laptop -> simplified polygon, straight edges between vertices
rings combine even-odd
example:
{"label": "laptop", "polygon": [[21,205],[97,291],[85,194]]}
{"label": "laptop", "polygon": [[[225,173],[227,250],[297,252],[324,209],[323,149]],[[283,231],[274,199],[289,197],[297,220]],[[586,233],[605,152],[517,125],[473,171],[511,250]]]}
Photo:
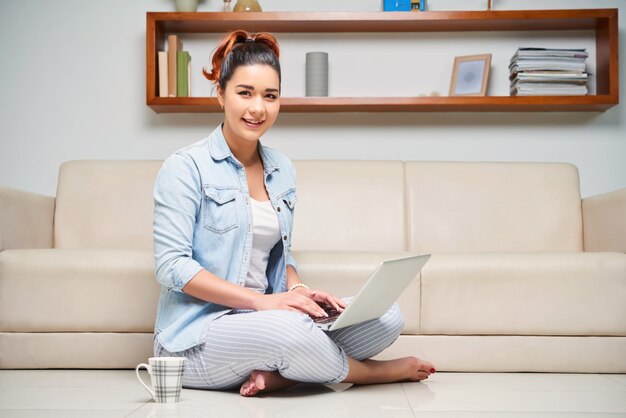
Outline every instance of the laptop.
{"label": "laptop", "polygon": [[379,264],[367,281],[343,312],[336,311],[330,307],[323,306],[330,317],[312,318],[315,324],[324,331],[332,331],[380,317],[389,309],[409,284],[417,275],[430,258],[431,254],[423,255],[385,261]]}

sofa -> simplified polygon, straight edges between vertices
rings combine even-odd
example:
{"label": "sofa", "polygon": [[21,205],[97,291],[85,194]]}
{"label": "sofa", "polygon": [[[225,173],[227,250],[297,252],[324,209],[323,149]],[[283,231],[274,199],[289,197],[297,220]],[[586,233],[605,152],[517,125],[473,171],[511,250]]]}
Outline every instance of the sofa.
{"label": "sofa", "polygon": [[[292,249],[302,281],[340,296],[354,294],[380,261],[415,254],[433,254],[429,262],[398,299],[406,321],[401,337],[377,358],[413,355],[433,361],[439,371],[626,373],[626,188],[581,200],[577,167],[561,163],[419,162],[385,161],[294,161],[297,174],[297,197]],[[152,334],[159,292],[152,252],[152,186],[162,161],[70,161],[60,167],[56,198],[0,187],[0,369],[59,368],[131,368],[152,355]]]}

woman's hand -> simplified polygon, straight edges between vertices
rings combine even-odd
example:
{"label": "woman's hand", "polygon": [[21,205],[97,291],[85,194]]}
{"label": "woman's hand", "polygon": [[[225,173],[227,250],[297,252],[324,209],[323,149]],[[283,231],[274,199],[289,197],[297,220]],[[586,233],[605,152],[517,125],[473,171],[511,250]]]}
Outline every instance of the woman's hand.
{"label": "woman's hand", "polygon": [[313,298],[312,298],[295,290],[293,291],[271,294],[259,294],[254,306],[254,310],[286,310],[303,313],[315,317],[323,317],[328,316],[324,310],[319,306]]}
{"label": "woman's hand", "polygon": [[329,306],[340,312],[342,312],[347,305],[344,301],[326,292],[319,290],[315,290],[307,289],[303,287],[298,287],[289,293],[299,293],[305,296],[318,303],[324,304]]}

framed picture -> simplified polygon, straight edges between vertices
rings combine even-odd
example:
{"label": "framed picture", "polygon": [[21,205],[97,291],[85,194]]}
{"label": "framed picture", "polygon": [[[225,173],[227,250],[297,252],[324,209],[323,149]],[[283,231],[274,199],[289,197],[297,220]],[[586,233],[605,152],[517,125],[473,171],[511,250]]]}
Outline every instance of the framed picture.
{"label": "framed picture", "polygon": [[483,54],[479,55],[475,55],[455,57],[450,88],[449,96],[485,96],[491,61],[491,54]]}

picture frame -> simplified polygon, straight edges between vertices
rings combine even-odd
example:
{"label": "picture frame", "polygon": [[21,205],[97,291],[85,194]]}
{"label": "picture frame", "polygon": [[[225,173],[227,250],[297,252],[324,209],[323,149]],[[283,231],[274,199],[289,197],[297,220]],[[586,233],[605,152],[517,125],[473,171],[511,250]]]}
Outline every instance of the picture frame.
{"label": "picture frame", "polygon": [[487,85],[490,69],[492,54],[480,54],[478,55],[459,56],[455,57],[450,87],[449,96],[486,96]]}

